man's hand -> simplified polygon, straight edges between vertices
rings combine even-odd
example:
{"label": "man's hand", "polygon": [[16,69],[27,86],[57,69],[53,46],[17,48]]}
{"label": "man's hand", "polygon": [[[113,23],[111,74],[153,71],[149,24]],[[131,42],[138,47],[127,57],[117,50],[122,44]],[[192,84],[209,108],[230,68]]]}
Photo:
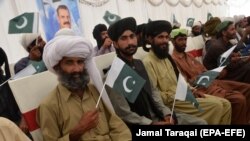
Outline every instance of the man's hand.
{"label": "man's hand", "polygon": [[196,99],[197,98],[205,98],[205,97],[204,93],[200,91],[195,88],[195,90],[194,88],[192,92]]}
{"label": "man's hand", "polygon": [[112,42],[112,40],[108,37],[107,37],[104,42],[102,46],[105,48],[109,48],[111,46]]}
{"label": "man's hand", "polygon": [[82,135],[83,134],[88,131],[91,130],[91,129],[96,127],[98,123],[99,114],[97,109],[90,111],[84,113],[81,118],[79,122],[76,126],[77,127],[73,128],[70,132],[70,136],[69,134],[70,141],[72,141],[79,140]]}
{"label": "man's hand", "polygon": [[23,116],[22,115],[21,120],[19,124],[19,128],[25,133],[28,133],[29,132],[27,124]]}
{"label": "man's hand", "polygon": [[175,123],[175,121],[172,117],[171,119],[171,115],[168,115],[164,117],[164,121],[170,125],[174,125]]}

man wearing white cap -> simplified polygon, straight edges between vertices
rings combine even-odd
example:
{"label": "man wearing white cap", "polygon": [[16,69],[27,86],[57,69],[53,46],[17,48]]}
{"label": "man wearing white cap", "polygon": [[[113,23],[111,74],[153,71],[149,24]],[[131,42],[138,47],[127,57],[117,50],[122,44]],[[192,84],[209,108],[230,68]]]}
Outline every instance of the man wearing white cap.
{"label": "man wearing white cap", "polygon": [[[124,141],[131,140],[131,133],[125,124],[114,112],[110,110],[111,105],[105,105],[110,103],[109,99],[101,100],[96,109],[96,105],[98,102],[99,94],[102,90],[102,84],[100,75],[93,61],[93,47],[89,40],[79,36],[71,35],[64,35],[60,34],[45,45],[43,59],[49,71],[53,72],[58,76],[59,84],[45,100],[40,105],[37,110],[37,121],[41,128],[44,140],[49,141],[63,140],[68,141],[98,140],[113,141]],[[95,85],[89,84],[90,78]]]}
{"label": "man wearing white cap", "polygon": [[191,30],[191,37],[195,37],[201,35],[202,31],[202,25],[200,21],[198,21],[194,22],[194,23]]}
{"label": "man wearing white cap", "polygon": [[34,65],[36,70],[37,70],[37,73],[42,72],[46,70],[47,70],[42,60],[42,56],[43,48],[45,44],[44,40],[41,38],[40,34],[36,34],[33,33],[29,34],[24,34],[21,39],[21,44],[24,48],[29,54],[28,56],[21,59],[15,64],[14,69],[15,73],[17,73],[22,70],[30,64],[32,64]]}

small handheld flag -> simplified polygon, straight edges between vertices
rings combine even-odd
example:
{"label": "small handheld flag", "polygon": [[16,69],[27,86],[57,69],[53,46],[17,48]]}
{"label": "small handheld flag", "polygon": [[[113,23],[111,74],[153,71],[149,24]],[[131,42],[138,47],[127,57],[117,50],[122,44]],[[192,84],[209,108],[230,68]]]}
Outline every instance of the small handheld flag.
{"label": "small handheld flag", "polygon": [[222,54],[218,59],[218,63],[219,67],[221,66],[225,66],[229,64],[230,62],[229,57],[230,55],[236,47],[236,45],[232,47]]}
{"label": "small handheld flag", "polygon": [[225,66],[221,66],[223,67],[219,67],[215,69],[207,71],[199,75],[196,79],[194,83],[194,85],[198,86],[202,86],[207,88],[217,76],[218,76]]}
{"label": "small handheld flag", "polygon": [[192,18],[188,18],[187,21],[186,26],[188,27],[192,27],[194,23],[194,20],[196,19]]}
{"label": "small handheld flag", "polygon": [[27,33],[38,33],[38,13],[24,13],[14,18],[9,21],[9,28],[8,33],[10,34]]}
{"label": "small handheld flag", "polygon": [[121,94],[126,97],[126,98],[129,102],[134,103],[141,90],[145,83],[145,80],[134,71],[131,67],[126,64],[120,59],[117,56],[113,61],[111,68],[106,79],[106,84],[112,88],[120,94]]}
{"label": "small handheld flag", "polygon": [[181,74],[179,74],[177,86],[176,90],[175,99],[177,99],[183,101],[190,101],[194,106],[195,107],[198,109],[200,110],[198,111],[202,111],[203,110],[199,107],[199,103],[198,102],[192,93],[191,89],[188,87],[187,83],[184,78]]}

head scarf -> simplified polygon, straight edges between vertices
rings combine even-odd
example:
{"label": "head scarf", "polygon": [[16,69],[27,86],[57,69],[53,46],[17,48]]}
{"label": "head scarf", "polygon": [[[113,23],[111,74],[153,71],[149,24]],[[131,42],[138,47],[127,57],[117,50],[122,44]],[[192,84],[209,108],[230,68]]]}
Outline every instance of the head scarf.
{"label": "head scarf", "polygon": [[204,28],[204,33],[208,35],[209,36],[215,36],[216,34],[216,26],[221,23],[221,22],[220,18],[216,17],[214,17],[212,18],[205,23]]}
{"label": "head scarf", "polygon": [[130,30],[135,33],[137,28],[136,21],[133,17],[129,17],[122,19],[116,22],[109,27],[108,31],[109,37],[112,39],[110,40],[117,41],[119,37],[123,34],[124,31],[129,30]]}
{"label": "head scarf", "polygon": [[187,31],[188,33],[187,29],[176,29],[172,30],[172,31],[170,35],[172,39],[173,37],[173,39],[177,37],[179,35],[186,35],[187,37]]}
{"label": "head scarf", "polygon": [[[48,42],[44,48],[43,59],[44,62],[49,71],[55,73],[54,66],[58,64],[60,60],[64,57],[78,57],[85,58],[85,66],[88,73],[95,86],[100,93],[101,93],[103,86],[102,80],[99,72],[93,59],[93,47],[90,41],[87,39],[80,36],[72,35],[59,35],[54,38]],[[103,92],[103,99],[110,108],[113,109],[112,105],[109,99],[105,90]]]}
{"label": "head scarf", "polygon": [[104,42],[104,41],[101,36],[101,32],[106,31],[107,31],[107,26],[104,24],[99,24],[95,26],[93,32],[92,33],[94,38],[96,39],[98,48],[100,48]]}
{"label": "head scarf", "polygon": [[29,52],[28,46],[30,46],[32,42],[33,42],[41,35],[39,34],[33,33],[29,33],[27,34],[23,34],[20,42],[21,44],[24,48],[26,50]]}
{"label": "head scarf", "polygon": [[230,25],[234,23],[231,21],[224,21],[222,22],[216,26],[217,37],[221,37],[222,35],[222,31],[226,30],[229,26]]}
{"label": "head scarf", "polygon": [[163,20],[159,20],[157,21],[153,21],[148,23],[146,27],[146,36],[150,36],[154,37],[161,33],[165,31],[170,34],[172,30],[172,26],[171,26],[170,22]]}

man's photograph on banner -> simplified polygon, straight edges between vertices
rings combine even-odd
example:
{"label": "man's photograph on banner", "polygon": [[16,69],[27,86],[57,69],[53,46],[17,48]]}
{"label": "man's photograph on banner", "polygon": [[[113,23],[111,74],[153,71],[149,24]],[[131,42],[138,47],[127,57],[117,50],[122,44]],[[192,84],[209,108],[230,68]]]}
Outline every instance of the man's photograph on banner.
{"label": "man's photograph on banner", "polygon": [[79,12],[77,4],[77,0],[36,0],[36,2],[38,6],[40,18],[43,25],[43,28],[46,36],[46,40],[48,41],[52,39],[57,31],[60,29],[65,28],[70,28],[74,30],[76,34],[80,35],[82,34],[80,20]]}

